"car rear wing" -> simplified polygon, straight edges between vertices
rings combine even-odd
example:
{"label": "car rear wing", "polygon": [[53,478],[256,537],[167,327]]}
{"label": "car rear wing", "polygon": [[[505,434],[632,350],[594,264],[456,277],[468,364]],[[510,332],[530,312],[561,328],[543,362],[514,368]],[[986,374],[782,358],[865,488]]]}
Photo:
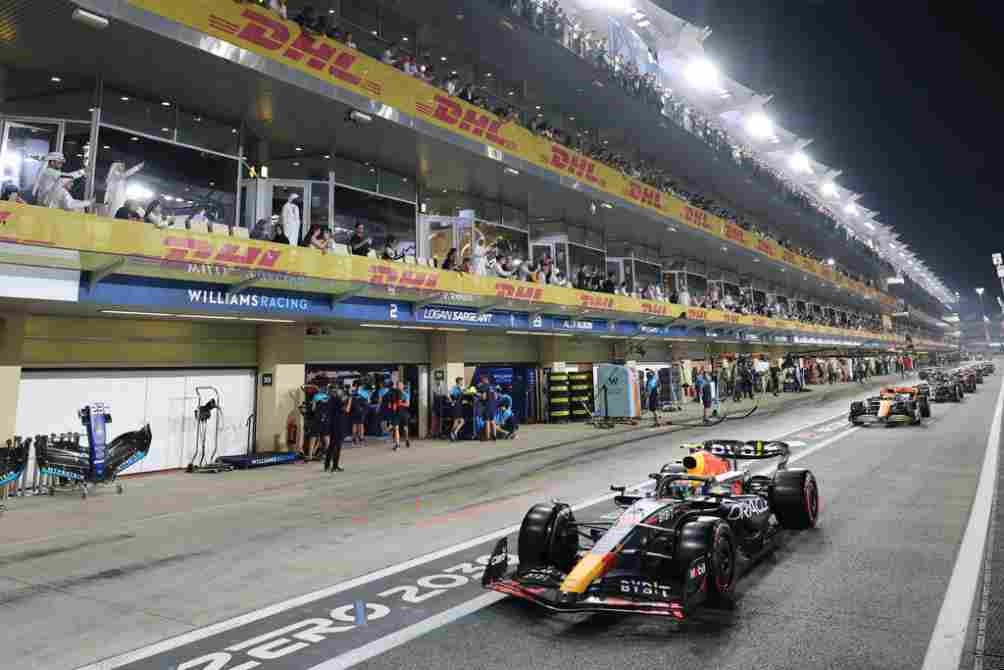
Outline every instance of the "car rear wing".
{"label": "car rear wing", "polygon": [[790,456],[790,448],[787,443],[779,441],[745,440],[708,440],[694,445],[689,445],[691,452],[704,451],[723,458],[732,459],[734,464],[732,469],[739,470],[738,461],[743,460],[750,460],[781,459],[777,469],[785,469]]}

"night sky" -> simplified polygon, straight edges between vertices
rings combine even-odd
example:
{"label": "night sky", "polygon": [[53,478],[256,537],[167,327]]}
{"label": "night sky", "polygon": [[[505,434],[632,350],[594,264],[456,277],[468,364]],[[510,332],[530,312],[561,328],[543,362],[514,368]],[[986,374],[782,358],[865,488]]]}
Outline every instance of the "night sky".
{"label": "night sky", "polygon": [[860,205],[880,212],[879,221],[894,226],[900,236],[950,288],[975,297],[973,287],[985,286],[988,298],[1000,291],[990,258],[991,252],[1004,251],[1004,228],[997,217],[1002,196],[997,192],[1004,141],[1001,137],[1004,59],[1000,45],[1004,27],[1004,12],[988,2],[925,3],[920,0],[883,1],[825,0],[660,0],[665,9],[697,25],[708,25],[714,30],[705,47],[723,72],[757,91],[775,95],[767,110],[777,123],[801,136],[814,139],[806,153],[843,173],[836,182],[863,195]]}

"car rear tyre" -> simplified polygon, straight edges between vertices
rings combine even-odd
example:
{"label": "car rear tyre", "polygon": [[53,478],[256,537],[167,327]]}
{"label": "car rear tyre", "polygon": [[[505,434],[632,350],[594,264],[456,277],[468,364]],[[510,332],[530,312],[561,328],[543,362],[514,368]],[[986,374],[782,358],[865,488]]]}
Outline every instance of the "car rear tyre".
{"label": "car rear tyre", "polygon": [[707,597],[710,604],[727,601],[734,591],[737,578],[736,546],[730,525],[717,517],[700,517],[683,525],[677,542],[676,561],[678,573],[686,580],[689,571],[695,560],[705,557]]}
{"label": "car rear tyre", "polygon": [[518,538],[518,553],[521,570],[538,567],[553,566],[567,573],[574,567],[578,550],[578,535],[572,510],[566,503],[542,503],[536,505],[529,510],[522,522]]}
{"label": "car rear tyre", "polygon": [[817,483],[811,471],[804,469],[793,469],[789,470],[780,470],[775,473],[769,495],[772,509],[782,528],[793,530],[802,530],[816,526],[819,510],[819,499]]}

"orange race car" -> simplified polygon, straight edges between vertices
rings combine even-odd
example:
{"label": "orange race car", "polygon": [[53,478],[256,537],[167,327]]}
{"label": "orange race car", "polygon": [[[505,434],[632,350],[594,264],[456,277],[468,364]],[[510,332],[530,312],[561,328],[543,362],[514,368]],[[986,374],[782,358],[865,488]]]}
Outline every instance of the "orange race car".
{"label": "orange race car", "polygon": [[923,418],[931,417],[929,393],[931,388],[926,384],[912,386],[884,387],[877,396],[871,397],[864,401],[854,401],[850,405],[849,421],[855,425],[867,425],[875,423],[890,425],[904,423],[914,425],[920,424]]}

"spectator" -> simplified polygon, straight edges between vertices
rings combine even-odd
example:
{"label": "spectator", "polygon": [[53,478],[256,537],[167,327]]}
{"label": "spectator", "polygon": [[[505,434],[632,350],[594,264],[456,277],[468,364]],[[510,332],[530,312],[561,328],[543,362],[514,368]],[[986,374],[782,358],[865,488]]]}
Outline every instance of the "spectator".
{"label": "spectator", "polygon": [[269,221],[263,218],[257,221],[251,230],[249,236],[252,239],[256,239],[260,240],[271,239],[268,237]]}
{"label": "spectator", "polygon": [[527,260],[521,262],[517,270],[517,277],[520,281],[531,282],[537,282],[537,274],[531,261]]}
{"label": "spectator", "polygon": [[162,202],[159,198],[155,198],[148,206],[143,220],[152,224],[157,228],[167,228],[171,223],[166,219]]}
{"label": "spectator", "polygon": [[281,244],[289,245],[290,241],[286,235],[285,230],[280,221],[275,217],[273,217],[273,233],[270,241]]}
{"label": "spectator", "polygon": [[495,275],[501,278],[509,278],[513,277],[516,271],[513,265],[511,256],[507,255],[502,258],[501,262],[497,262],[495,266]]}
{"label": "spectator", "polygon": [[368,237],[364,237],[364,225],[358,222],[355,226],[354,232],[350,238],[349,243],[350,250],[352,255],[363,256],[367,256],[371,250],[372,244],[372,239]]}
{"label": "spectator", "polygon": [[317,20],[314,8],[311,6],[305,6],[294,19],[295,24],[296,23],[305,31],[312,32]]}
{"label": "spectator", "polygon": [[603,292],[612,294],[615,293],[616,288],[618,284],[616,277],[616,273],[611,271],[607,274],[607,278],[603,283],[601,290]]}
{"label": "spectator", "polygon": [[396,63],[396,59],[394,51],[396,44],[389,44],[383,52],[381,56],[381,62],[387,65],[394,66]]}
{"label": "spectator", "polygon": [[121,208],[119,208],[115,214],[114,218],[123,220],[142,221],[143,217],[138,210],[135,201],[131,199],[127,199]]}
{"label": "spectator", "polygon": [[48,203],[48,207],[68,211],[78,211],[83,210],[92,205],[93,200],[77,200],[69,193],[69,187],[73,180],[71,177],[61,177],[57,183],[50,192]]}
{"label": "spectator", "polygon": [[463,273],[470,274],[474,274],[474,267],[472,261],[470,257],[465,257],[458,271]]}
{"label": "spectator", "polygon": [[348,31],[345,35],[345,39],[344,44],[352,49],[358,49],[357,45],[354,40],[354,34]]}
{"label": "spectator", "polygon": [[326,253],[328,248],[328,232],[326,227],[318,223],[312,223],[304,238],[302,246],[309,247]]}
{"label": "spectator", "polygon": [[485,244],[484,237],[478,237],[474,245],[472,256],[472,263],[473,273],[484,277],[487,273],[487,257],[488,249]]}
{"label": "spectator", "polygon": [[21,197],[20,191],[17,185],[11,182],[7,182],[3,187],[1,199],[4,201],[23,204],[27,204],[25,200]]}
{"label": "spectator", "polygon": [[386,238],[383,251],[381,257],[382,260],[389,261],[396,261],[400,259],[397,253],[397,237],[390,235]]}
{"label": "spectator", "polygon": [[457,266],[457,248],[450,248],[440,267],[443,270],[460,270]]}
{"label": "spectator", "polygon": [[288,12],[286,0],[270,0],[269,5],[271,10],[279,15],[284,20],[288,19]]}

